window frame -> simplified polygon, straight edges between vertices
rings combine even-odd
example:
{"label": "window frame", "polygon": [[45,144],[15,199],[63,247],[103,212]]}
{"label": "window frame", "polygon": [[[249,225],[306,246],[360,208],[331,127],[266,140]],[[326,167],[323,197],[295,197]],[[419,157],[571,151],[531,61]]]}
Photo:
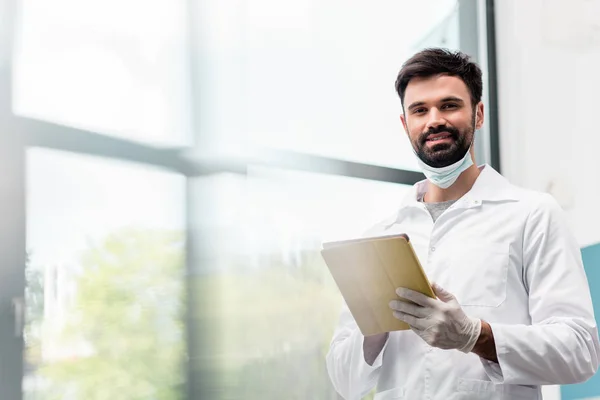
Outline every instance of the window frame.
{"label": "window frame", "polygon": [[[194,274],[191,264],[201,250],[194,247],[194,231],[190,221],[200,203],[191,197],[190,182],[193,178],[226,172],[245,174],[249,165],[264,166],[411,185],[425,177],[419,172],[287,151],[266,149],[243,159],[225,158],[203,158],[185,148],[160,148],[93,132],[14,115],[12,111],[12,57],[18,11],[18,0],[0,0],[0,93],[0,125],[3,129],[0,138],[0,159],[5,171],[0,176],[0,194],[6,213],[0,228],[0,255],[3,262],[0,266],[0,357],[3,362],[0,368],[0,387],[7,398],[22,399],[23,339],[15,334],[14,317],[11,304],[14,299],[23,298],[25,285],[24,271],[26,248],[26,164],[26,152],[28,148],[37,147],[67,151],[113,159],[126,160],[162,168],[182,174],[187,178],[187,273]],[[496,169],[500,170],[500,156],[498,127],[496,53],[495,41],[494,0],[458,0],[460,28],[460,47],[481,63],[486,75],[484,98],[489,116],[484,127],[487,134],[476,143],[479,162],[486,162]],[[190,66],[191,108],[199,103],[200,81],[198,76],[199,56],[193,49],[200,48],[197,43],[202,33],[197,23],[201,20],[193,0],[189,0],[187,42]],[[188,306],[187,317],[187,347],[190,360],[200,353],[190,343],[202,343],[198,339],[201,333],[196,331],[192,322],[194,310]],[[187,398],[201,398],[201,385],[188,363]],[[196,303],[199,295],[188,286],[188,305]],[[198,116],[192,113],[192,131],[198,135]]]}

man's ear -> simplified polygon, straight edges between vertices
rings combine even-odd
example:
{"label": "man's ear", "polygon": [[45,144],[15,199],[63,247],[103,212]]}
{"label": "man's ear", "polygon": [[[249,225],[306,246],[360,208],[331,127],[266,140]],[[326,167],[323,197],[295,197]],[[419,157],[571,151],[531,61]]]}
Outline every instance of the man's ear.
{"label": "man's ear", "polygon": [[406,134],[408,135],[409,133],[406,122],[404,113],[403,115],[402,113],[400,116],[400,119],[401,121]]}
{"label": "man's ear", "polygon": [[478,130],[483,126],[484,120],[484,106],[483,102],[479,102],[477,105],[475,110],[476,114],[475,125],[475,129]]}

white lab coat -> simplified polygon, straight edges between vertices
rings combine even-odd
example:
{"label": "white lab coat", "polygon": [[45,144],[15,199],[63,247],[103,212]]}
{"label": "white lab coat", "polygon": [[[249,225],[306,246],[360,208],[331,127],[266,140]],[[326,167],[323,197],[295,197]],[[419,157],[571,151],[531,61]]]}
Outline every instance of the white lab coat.
{"label": "white lab coat", "polygon": [[488,321],[493,331],[499,363],[490,362],[475,355],[430,347],[412,331],[391,332],[384,348],[371,367],[364,361],[363,338],[349,310],[345,306],[327,356],[327,367],[334,387],[346,400],[358,400],[377,386],[376,400],[401,399],[483,399],[488,400],[511,399],[542,399],[540,385],[551,384],[569,384],[585,381],[596,372],[599,361],[599,339],[587,280],[582,264],[579,247],[567,226],[563,212],[551,196],[515,187],[486,164],[471,190],[444,212],[435,223],[423,204],[415,199],[426,190],[427,181],[419,182],[404,200],[398,213],[374,227],[366,236],[407,233],[430,280],[436,282],[455,295],[467,314]]}

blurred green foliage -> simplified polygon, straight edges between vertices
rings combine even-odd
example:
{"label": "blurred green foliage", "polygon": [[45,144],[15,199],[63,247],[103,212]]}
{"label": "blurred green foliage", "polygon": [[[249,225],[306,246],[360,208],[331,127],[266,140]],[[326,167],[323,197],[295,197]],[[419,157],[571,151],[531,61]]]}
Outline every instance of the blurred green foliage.
{"label": "blurred green foliage", "polygon": [[84,343],[91,349],[90,354],[47,364],[41,367],[40,374],[47,379],[48,386],[44,391],[43,399],[130,400],[148,399],[173,400],[182,399],[184,394],[185,372],[183,367],[184,347],[184,252],[182,233],[134,229],[121,231],[106,238],[99,246],[89,249],[82,257],[82,272],[76,279],[75,305],[70,312],[68,323],[57,340],[66,345]]}
{"label": "blurred green foliage", "polygon": [[[182,233],[136,229],[118,231],[83,254],[80,273],[75,278],[76,293],[73,307],[69,310],[68,323],[53,340],[56,344],[66,346],[84,343],[90,350],[89,354],[42,364],[37,373],[46,381],[40,400],[78,399],[95,400],[177,400],[185,398],[185,288],[184,237]],[[334,400],[339,398],[333,389],[326,370],[325,358],[341,305],[341,297],[317,249],[304,251],[293,263],[273,254],[260,258],[258,268],[250,268],[246,259],[233,260],[223,272],[195,276],[191,284],[196,341],[189,344],[195,356],[191,361],[196,383],[200,382],[206,399],[285,400],[304,399]],[[38,273],[31,273],[30,295],[39,300],[43,287]],[[30,311],[34,319],[42,319],[43,307]],[[372,393],[364,399],[374,398]]]}

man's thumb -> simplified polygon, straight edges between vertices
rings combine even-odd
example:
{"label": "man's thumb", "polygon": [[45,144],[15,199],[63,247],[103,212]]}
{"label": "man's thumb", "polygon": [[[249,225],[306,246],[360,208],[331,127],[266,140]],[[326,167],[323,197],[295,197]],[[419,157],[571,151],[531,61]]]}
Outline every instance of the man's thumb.
{"label": "man's thumb", "polygon": [[434,292],[439,299],[444,302],[448,302],[455,299],[455,297],[450,293],[434,282],[432,286]]}

